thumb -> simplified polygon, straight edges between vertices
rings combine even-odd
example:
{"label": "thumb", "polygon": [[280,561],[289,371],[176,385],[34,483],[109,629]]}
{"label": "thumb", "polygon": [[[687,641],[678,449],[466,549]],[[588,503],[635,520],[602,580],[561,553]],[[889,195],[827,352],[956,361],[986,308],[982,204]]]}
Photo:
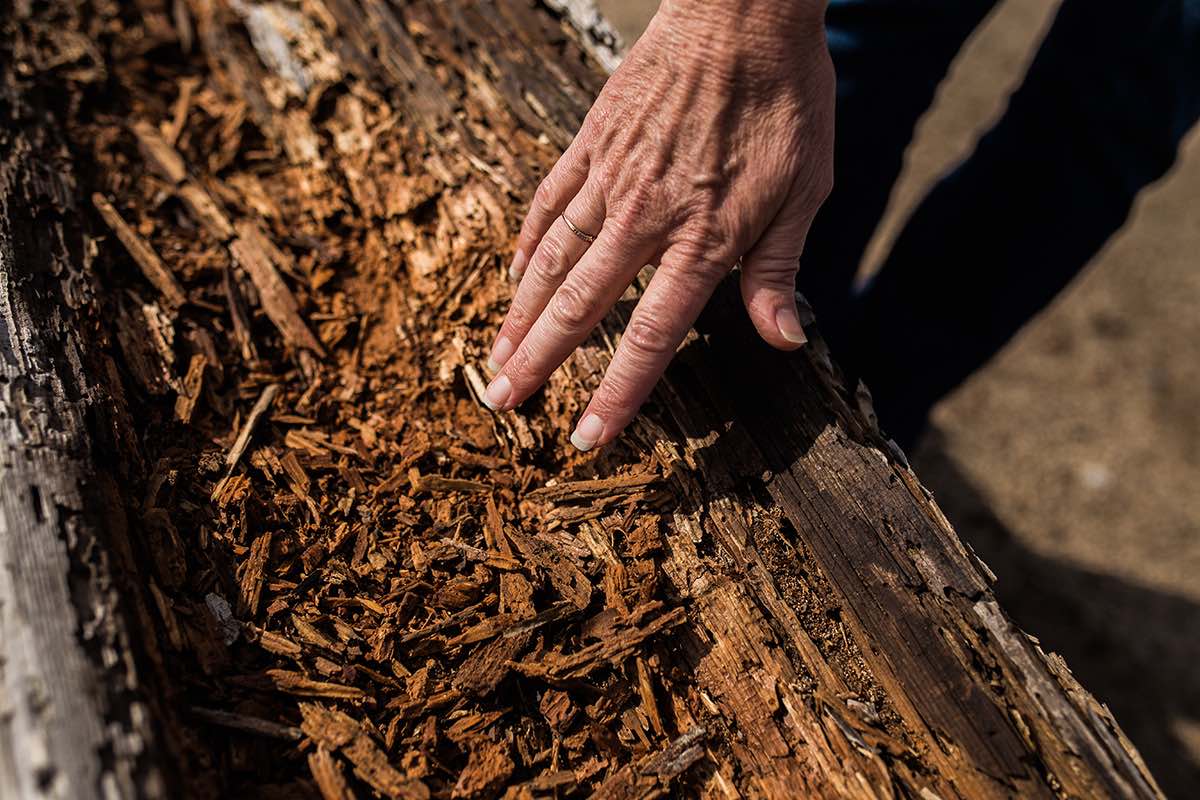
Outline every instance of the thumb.
{"label": "thumb", "polygon": [[795,297],[795,278],[811,219],[796,203],[788,201],[755,245],[744,257],[740,284],[744,302],[751,319],[761,337],[774,347],[785,350],[796,349],[807,341],[800,320]]}

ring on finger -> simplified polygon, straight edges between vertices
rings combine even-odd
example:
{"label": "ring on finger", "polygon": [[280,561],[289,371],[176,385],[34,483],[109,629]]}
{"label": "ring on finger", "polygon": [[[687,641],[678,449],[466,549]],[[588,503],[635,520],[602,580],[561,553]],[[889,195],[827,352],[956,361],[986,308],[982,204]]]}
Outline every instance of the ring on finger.
{"label": "ring on finger", "polygon": [[590,245],[596,240],[597,236],[586,232],[576,225],[563,213],[561,218],[571,232],[577,237]]}

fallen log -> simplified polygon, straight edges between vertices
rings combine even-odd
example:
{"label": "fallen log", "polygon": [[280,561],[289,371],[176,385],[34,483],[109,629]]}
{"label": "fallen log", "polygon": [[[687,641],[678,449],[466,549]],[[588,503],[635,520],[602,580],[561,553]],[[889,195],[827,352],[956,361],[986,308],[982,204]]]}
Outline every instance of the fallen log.
{"label": "fallen log", "polygon": [[[95,411],[114,412],[109,362],[93,351],[91,336],[98,322],[87,238],[80,221],[89,196],[75,178],[58,118],[41,105],[38,89],[20,69],[25,62],[13,33],[20,23],[9,9],[0,33],[0,798],[133,796],[160,797],[163,789],[150,720],[154,707],[145,696],[129,639],[129,619],[121,609],[117,580],[123,550],[114,482],[97,471],[94,454],[128,432],[104,427]],[[95,68],[84,53],[78,69]]]}
{"label": "fallen log", "polygon": [[[729,291],[719,292],[641,417],[620,442],[595,455],[567,449],[569,429],[618,342],[629,307],[622,304],[536,398],[514,413],[493,417],[478,402],[485,349],[510,293],[504,274],[522,203],[578,127],[604,76],[565,21],[526,0],[137,3],[47,3],[8,12],[2,136],[11,144],[0,174],[0,287],[4,287],[4,493],[0,501],[2,695],[0,793],[20,797],[114,795],[264,796],[527,797],[566,792],[601,797],[1160,797],[1156,784],[1108,711],[1076,683],[1063,663],[1013,626],[993,597],[990,572],[959,540],[905,461],[874,424],[866,393],[844,384],[811,322],[809,346],[787,356],[760,344]],[[561,3],[605,64],[616,60],[603,22],[577,2]]]}

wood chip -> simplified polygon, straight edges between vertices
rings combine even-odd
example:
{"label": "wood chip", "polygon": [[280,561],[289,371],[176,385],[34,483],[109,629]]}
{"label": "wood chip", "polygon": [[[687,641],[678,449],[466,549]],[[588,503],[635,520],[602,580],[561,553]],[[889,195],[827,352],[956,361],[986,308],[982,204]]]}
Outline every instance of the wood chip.
{"label": "wood chip", "polygon": [[437,475],[417,475],[410,481],[413,489],[419,492],[453,492],[476,493],[489,491],[492,487],[479,481],[464,479],[450,478]]}
{"label": "wood chip", "polygon": [[243,627],[247,640],[256,643],[265,650],[274,654],[294,659],[301,655],[302,649],[299,644],[276,632],[262,629],[252,625],[248,625]]}
{"label": "wood chip", "polygon": [[319,744],[315,751],[309,754],[307,759],[310,771],[324,800],[355,800],[355,796],[348,784],[342,766],[335,759],[327,748]]}
{"label": "wood chip", "polygon": [[93,193],[92,200],[105,223],[114,233],[147,279],[163,296],[168,305],[175,307],[183,305],[187,299],[183,288],[170,270],[162,261],[147,241],[143,238],[126,223],[109,200],[99,193]]}
{"label": "wood chip", "polygon": [[617,495],[629,494],[646,488],[662,480],[658,474],[627,475],[607,478],[558,483],[535,489],[526,495],[528,499],[549,502],[569,502],[591,500]]}
{"label": "wood chip", "polygon": [[192,706],[190,710],[194,716],[208,723],[231,729],[262,736],[289,741],[298,741],[303,735],[299,728],[232,712]]}
{"label": "wood chip", "polygon": [[618,662],[632,654],[644,641],[685,621],[687,612],[681,607],[658,616],[643,625],[637,624],[638,619],[652,613],[659,604],[655,601],[634,612],[634,624],[618,627],[610,637],[568,656],[550,654],[535,662],[526,661],[516,665],[517,669],[527,676],[556,681],[582,678],[603,665]]}
{"label": "wood chip", "polygon": [[197,404],[201,396],[204,376],[209,363],[208,357],[201,352],[193,355],[189,362],[188,370],[182,382],[181,389],[176,399],[175,406],[175,418],[186,425],[190,423]]}
{"label": "wood chip", "polygon": [[419,780],[407,777],[392,767],[386,755],[359,723],[343,712],[310,703],[302,703],[300,707],[303,718],[302,729],[305,734],[328,750],[340,753],[353,764],[355,774],[373,789],[386,797],[402,800],[426,800],[431,796],[428,787]]}
{"label": "wood chip", "polygon": [[516,769],[511,757],[509,744],[505,741],[495,742],[480,738],[470,750],[469,759],[451,793],[451,798],[495,797],[505,785]]}
{"label": "wood chip", "polygon": [[227,242],[234,236],[234,229],[226,216],[207,191],[193,181],[188,181],[177,188],[176,193],[194,219],[198,222],[219,242]]}
{"label": "wood chip", "polygon": [[258,423],[268,412],[281,390],[280,384],[270,384],[263,390],[242,426],[233,446],[227,455],[225,461],[226,467],[231,470],[237,465],[249,444],[251,438]]}
{"label": "wood chip", "polygon": [[248,687],[263,690],[275,690],[296,696],[359,701],[365,698],[365,693],[356,687],[310,679],[301,673],[280,669],[271,669],[257,675],[235,676],[234,681]]}
{"label": "wood chip", "polygon": [[251,329],[250,316],[246,306],[246,302],[238,285],[232,269],[224,270],[222,286],[233,325],[234,335],[240,346],[242,361],[253,362],[259,360]]}
{"label": "wood chip", "polygon": [[244,571],[240,582],[239,601],[239,613],[245,616],[254,617],[257,613],[265,577],[265,570],[270,553],[272,533],[268,531],[256,537],[251,547],[249,557],[245,564]]}
{"label": "wood chip", "polygon": [[248,222],[239,222],[237,228],[238,238],[230,244],[230,252],[238,263],[246,270],[258,291],[263,309],[288,343],[294,346],[307,348],[320,355],[324,356],[324,350],[300,315],[298,304],[280,275],[271,257],[273,252],[278,252],[256,225]]}
{"label": "wood chip", "polygon": [[186,180],[188,175],[185,161],[172,144],[167,141],[153,125],[144,121],[138,121],[131,128],[137,139],[139,149],[148,166],[160,177],[172,185],[177,185]]}
{"label": "wood chip", "polygon": [[669,746],[659,753],[644,757],[638,763],[626,765],[609,777],[591,796],[595,800],[619,797],[628,800],[646,800],[663,796],[673,780],[704,757],[703,741],[707,733],[702,727],[695,727],[671,742]]}

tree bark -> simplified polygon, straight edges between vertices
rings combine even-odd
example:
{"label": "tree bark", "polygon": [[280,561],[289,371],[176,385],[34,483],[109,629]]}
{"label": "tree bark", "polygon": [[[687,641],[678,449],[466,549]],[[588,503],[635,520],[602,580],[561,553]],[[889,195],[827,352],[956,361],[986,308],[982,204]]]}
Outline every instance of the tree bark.
{"label": "tree bark", "polygon": [[41,101],[37,79],[20,69],[27,64],[16,29],[28,21],[12,8],[0,24],[0,246],[0,798],[160,797],[162,784],[153,757],[153,739],[107,549],[111,540],[101,519],[114,486],[96,471],[92,450],[110,402],[101,365],[93,359],[87,338],[95,324],[90,245],[79,222],[81,195],[55,116]]}
{"label": "tree bark", "polygon": [[[1075,681],[1064,663],[1014,626],[993,598],[991,573],[959,539],[899,452],[875,426],[866,391],[844,385],[813,323],[808,346],[793,354],[774,353],[753,334],[731,286],[721,289],[620,449],[622,465],[651,465],[667,532],[655,562],[677,607],[612,645],[645,688],[639,708],[648,728],[672,743],[637,760],[615,761],[597,796],[654,796],[700,759],[706,766],[689,786],[710,796],[830,797],[1161,797],[1153,779],[1109,712]],[[92,299],[89,245],[75,219],[95,188],[77,184],[46,110],[28,98],[13,67],[4,74],[6,158],[0,165],[0,296],[4,381],[0,396],[5,460],[0,501],[0,703],[0,795],[21,797],[96,796],[114,786],[125,797],[159,792],[153,731],[142,721],[131,651],[164,674],[157,639],[166,622],[145,623],[148,590],[130,585],[118,604],[102,553],[110,552],[132,572],[139,558],[95,505],[92,407],[111,408]],[[367,193],[365,177],[385,185],[390,170],[314,133],[307,116],[331,94],[385,97],[413,130],[403,155],[448,188],[438,207],[441,221],[471,254],[507,252],[523,201],[578,128],[605,76],[560,19],[524,0],[417,2],[400,7],[380,0],[328,0],[291,5],[193,1],[173,18],[178,42],[193,37],[214,82],[238,99],[279,162],[350,188],[355,224],[372,225],[372,209],[392,201]],[[293,274],[250,215],[232,219],[211,200],[217,170],[180,162],[153,127],[136,131],[145,168],[170,190],[216,250],[249,271],[262,309],[304,374],[315,374],[331,342],[314,337],[279,273]],[[589,485],[564,472],[559,481],[518,495],[521,510],[571,534],[586,552],[583,582],[601,573],[606,587],[626,580],[632,564],[614,543],[629,534],[615,516],[586,510],[647,487],[602,476]],[[540,409],[497,418],[497,433],[515,460],[561,444],[572,416],[602,376],[632,306],[624,302],[551,382]],[[326,796],[347,790],[342,757],[378,792],[402,797],[420,789],[387,763],[387,749],[343,712],[305,703],[301,728],[314,744],[307,761]],[[442,273],[400,288],[420,299],[451,347],[446,381],[478,392],[485,332],[440,314],[482,285],[498,285],[499,273],[438,244]],[[204,366],[182,379],[149,355],[139,368],[122,342],[129,369],[148,395],[178,393],[190,420]],[[261,573],[271,556],[270,534],[242,549],[240,619],[260,621]],[[528,681],[570,686],[582,662],[554,654],[518,665]],[[611,32],[577,3],[568,3],[572,22],[584,21],[583,42],[609,67],[617,63]],[[271,383],[241,429],[227,465],[231,475],[279,391]],[[363,691],[306,677],[288,679],[286,692],[358,702]],[[410,493],[481,492],[483,481],[416,476]],[[150,252],[103,196],[97,204],[132,252]],[[254,321],[230,299],[232,335],[251,354]],[[453,690],[495,684],[481,657]],[[109,409],[113,440],[138,437],[131,420]],[[487,650],[492,661],[515,661],[527,638],[496,639],[513,651]],[[155,286],[182,291],[151,252]],[[137,644],[128,643],[122,608],[139,620]],[[242,720],[287,740],[297,728]],[[320,189],[297,189],[298,203],[324,202]],[[240,291],[227,271],[223,291],[232,298]],[[670,636],[648,656],[643,643]],[[119,743],[142,742],[131,755]]]}

